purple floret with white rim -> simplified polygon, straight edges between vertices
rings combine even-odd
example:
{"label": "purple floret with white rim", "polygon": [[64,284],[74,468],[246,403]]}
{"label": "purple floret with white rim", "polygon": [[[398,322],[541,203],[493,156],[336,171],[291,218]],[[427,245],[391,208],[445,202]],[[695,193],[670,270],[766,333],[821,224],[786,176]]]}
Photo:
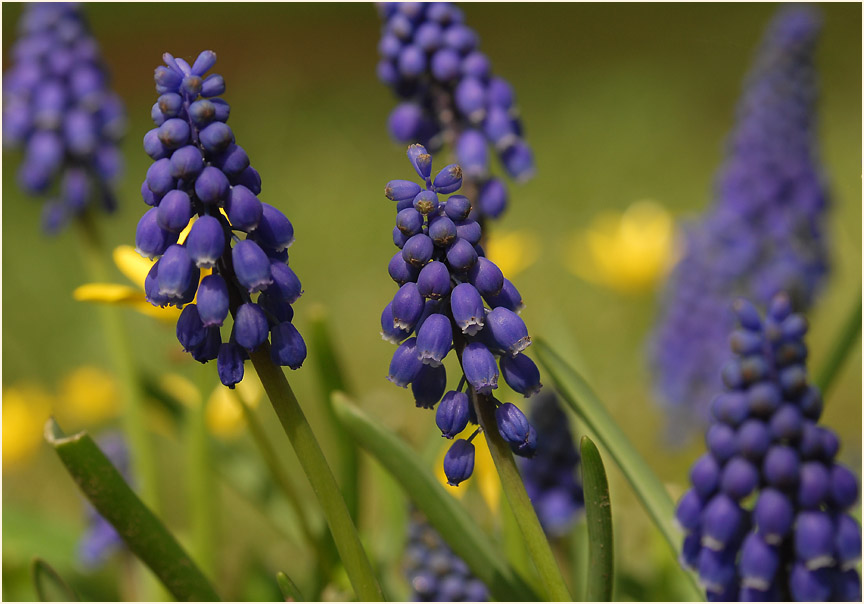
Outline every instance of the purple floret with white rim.
{"label": "purple floret with white rim", "polygon": [[[167,53],[154,75],[159,96],[150,113],[156,127],[144,136],[144,149],[153,160],[141,189],[145,203],[153,207],[140,220],[136,234],[136,247],[142,255],[157,259],[144,285],[148,301],[157,306],[172,305],[183,308],[177,327],[178,341],[200,363],[216,360],[221,383],[232,388],[242,379],[248,354],[270,342],[270,357],[276,364],[296,369],[302,365],[307,353],[304,340],[292,323],[293,305],[302,293],[301,281],[288,265],[287,249],[294,241],[294,226],[278,209],[259,200],[262,180],[226,122],[231,111],[226,101],[217,97],[225,92],[225,80],[218,74],[206,75],[216,62],[215,52],[203,51],[192,65]],[[235,318],[225,341],[220,329],[230,313]],[[178,234],[191,224],[187,238],[178,241]],[[198,283],[202,269],[213,271]]]}

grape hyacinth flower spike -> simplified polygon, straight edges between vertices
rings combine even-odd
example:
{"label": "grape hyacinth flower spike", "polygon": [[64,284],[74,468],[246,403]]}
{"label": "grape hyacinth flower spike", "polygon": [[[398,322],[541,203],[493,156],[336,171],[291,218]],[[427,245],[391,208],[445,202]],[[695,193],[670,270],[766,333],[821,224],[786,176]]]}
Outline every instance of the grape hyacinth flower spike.
{"label": "grape hyacinth flower spike", "polygon": [[650,342],[650,355],[658,397],[668,407],[674,431],[706,422],[711,395],[717,385],[716,369],[725,357],[726,337],[735,320],[727,308],[735,296],[742,296],[764,307],[777,292],[787,291],[797,312],[807,311],[819,292],[828,269],[826,246],[823,236],[827,194],[817,154],[816,125],[815,49],[820,22],[812,7],[792,5],[782,8],[768,30],[738,106],[736,127],[727,143],[727,157],[716,178],[713,207],[688,230],[684,254],[668,280],[661,319]]}
{"label": "grape hyacinth flower spike", "polygon": [[488,57],[478,49],[479,38],[476,32],[465,24],[462,10],[450,2],[416,3],[396,3],[378,4],[383,23],[379,47],[378,77],[403,101],[389,114],[388,129],[397,142],[408,143],[418,141],[432,152],[437,152],[446,141],[462,168],[466,195],[477,202],[470,217],[479,221],[500,216],[507,206],[507,187],[501,179],[491,174],[490,152],[496,153],[508,175],[520,183],[530,179],[534,173],[533,153],[523,137],[521,124],[513,90],[507,81],[493,74]]}
{"label": "grape hyacinth flower spike", "polygon": [[466,563],[453,552],[420,512],[412,509],[408,531],[408,540],[404,553],[403,568],[411,587],[413,601],[436,602],[485,602],[489,600],[488,588],[471,573]]}
{"label": "grape hyacinth flower spike", "polygon": [[764,319],[752,304],[740,298],[733,306],[739,325],[729,339],[735,357],[722,369],[726,388],[712,403],[713,420],[706,434],[707,452],[694,463],[689,476],[692,487],[678,502],[676,518],[686,533],[681,561],[698,572],[710,600],[861,601],[861,582],[856,568],[861,554],[861,528],[849,511],[859,497],[857,479],[849,469],[835,461],[840,444],[835,432],[818,424],[823,405],[818,389],[808,383],[806,371],[805,319],[792,311],[788,296],[775,296]]}
{"label": "grape hyacinth flower spike", "polygon": [[48,198],[43,208],[42,225],[46,233],[55,234],[72,218],[82,215],[93,202],[98,200],[106,211],[113,211],[116,205],[114,184],[121,172],[123,163],[118,143],[127,129],[122,100],[108,88],[108,75],[96,41],[90,32],[81,6],[74,3],[34,3],[26,6],[19,24],[19,36],[12,49],[12,65],[3,78],[3,148],[23,151],[23,160],[18,170],[18,185],[26,194]]}
{"label": "grape hyacinth flower spike", "polygon": [[[482,395],[484,404],[495,404],[495,425],[513,453],[531,458],[537,446],[537,433],[516,405],[499,402],[490,395],[498,387],[499,375],[516,391],[528,397],[540,389],[540,374],[535,364],[523,352],[531,343],[526,326],[516,312],[521,308],[521,296],[478,245],[482,227],[471,217],[471,201],[458,193],[463,175],[460,165],[452,164],[433,175],[431,155],[419,144],[409,146],[407,157],[425,185],[409,180],[392,180],[385,186],[385,196],[396,204],[396,226],[392,234],[398,250],[387,267],[399,289],[381,314],[382,337],[398,346],[391,361],[388,380],[401,387],[411,386],[417,407],[432,409],[441,400],[435,419],[444,437],[454,439],[469,423],[478,424],[472,399]],[[467,439],[457,438],[444,458],[444,470],[450,484],[455,486],[472,475],[474,464],[474,432]],[[447,375],[443,360],[454,347],[464,372],[457,389],[447,392]],[[500,295],[506,288],[511,295]],[[466,384],[471,392],[462,392]]]}
{"label": "grape hyacinth flower spike", "polygon": [[[183,309],[177,323],[177,337],[184,349],[202,364],[215,359],[222,384],[231,387],[243,379],[247,354],[270,340],[271,359],[278,365],[299,369],[306,356],[305,342],[292,323],[294,303],[302,292],[300,282],[288,264],[287,249],[295,238],[292,224],[278,209],[259,200],[261,179],[243,148],[236,144],[232,129],[226,124],[231,107],[220,97],[226,89],[221,74],[206,75],[216,62],[215,52],[203,51],[192,65],[167,53],[163,57],[165,64],[155,70],[156,89],[160,96],[150,112],[156,126],[144,136],[144,150],[154,160],[141,187],[142,199],[151,207],[137,224],[136,247],[141,255],[157,259],[144,283],[147,299],[156,306],[172,305]],[[231,313],[235,319],[226,340],[221,330]]]}

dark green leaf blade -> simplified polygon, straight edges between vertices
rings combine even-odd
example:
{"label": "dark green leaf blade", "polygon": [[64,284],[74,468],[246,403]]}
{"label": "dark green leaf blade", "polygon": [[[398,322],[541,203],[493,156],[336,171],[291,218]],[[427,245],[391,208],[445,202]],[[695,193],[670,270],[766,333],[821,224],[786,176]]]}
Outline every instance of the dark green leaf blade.
{"label": "dark green leaf blade", "polygon": [[429,521],[458,556],[462,558],[477,577],[487,585],[495,598],[501,601],[537,601],[537,594],[507,564],[487,537],[465,513],[453,497],[449,496],[429,470],[420,463],[418,455],[397,437],[379,425],[361,411],[343,394],[338,392],[333,394],[333,405],[340,419],[352,437],[390,472],[419,509],[426,515]]}
{"label": "dark green leaf blade", "polygon": [[288,602],[299,602],[306,601],[299,589],[289,576],[285,573],[280,571],[276,574],[277,583],[285,601]]}
{"label": "dark green leaf blade", "polygon": [[45,425],[45,438],[54,448],[69,473],[93,506],[115,529],[132,552],[142,560],[156,575],[170,592],[180,601],[215,601],[219,598],[207,579],[161,522],[142,502],[126,483],[123,478],[86,432],[66,436],[52,417]]}
{"label": "dark green leaf blade", "polygon": [[588,533],[589,563],[588,567],[586,601],[612,601],[614,578],[614,547],[610,497],[606,472],[598,449],[588,436],[582,436],[581,444],[583,485]]}
{"label": "dark green leaf blade", "polygon": [[76,601],[80,600],[72,589],[46,561],[38,557],[34,557],[31,564],[31,575],[35,590],[40,601],[45,602],[53,602]]}

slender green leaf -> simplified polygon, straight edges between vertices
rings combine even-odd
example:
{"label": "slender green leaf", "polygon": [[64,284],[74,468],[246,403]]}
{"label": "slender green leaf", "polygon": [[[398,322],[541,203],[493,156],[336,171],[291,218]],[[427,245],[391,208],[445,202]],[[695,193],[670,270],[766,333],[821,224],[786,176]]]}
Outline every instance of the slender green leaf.
{"label": "slender green leaf", "polygon": [[309,313],[310,323],[310,351],[314,359],[320,384],[326,400],[324,407],[328,419],[335,434],[339,458],[339,483],[352,518],[358,522],[360,500],[358,495],[359,467],[359,457],[356,445],[347,435],[337,418],[330,402],[330,395],[336,391],[351,393],[337,352],[333,344],[326,314],[321,306]]}
{"label": "slender green leaf", "polygon": [[343,393],[333,393],[333,407],[352,437],[380,463],[398,482],[417,507],[425,514],[429,521],[458,556],[463,559],[477,577],[486,584],[495,598],[502,601],[536,601],[538,597],[531,588],[507,565],[500,553],[454,498],[448,494],[429,470],[419,461],[418,456],[409,446],[363,413]]}
{"label": "slender green leaf", "polygon": [[283,597],[286,602],[301,602],[306,600],[302,595],[299,589],[289,576],[286,573],[279,571],[276,576],[278,585]]}
{"label": "slender green leaf", "polygon": [[34,557],[31,564],[31,576],[39,600],[43,602],[53,602],[76,601],[80,600],[75,593],[53,568],[45,561],[38,557]]}
{"label": "slender green leaf", "polygon": [[583,484],[588,535],[589,555],[589,566],[587,576],[586,601],[612,601],[614,578],[614,549],[610,494],[605,470],[599,451],[589,437],[583,436],[581,442]]}
{"label": "slender green leaf", "polygon": [[502,489],[519,527],[527,550],[539,574],[549,601],[572,601],[571,595],[531,502],[528,496],[509,446],[500,434],[495,417],[495,406],[490,397],[479,395],[472,387],[470,391],[473,404],[502,485]]}
{"label": "slender green leaf", "polygon": [[383,594],[336,481],[311,427],[281,368],[272,362],[269,345],[265,342],[263,346],[251,354],[250,357],[272,405],[322,508],[344,567],[359,600],[366,601],[383,601]]}
{"label": "slender green leaf", "polygon": [[86,432],[82,432],[69,436],[64,434],[52,417],[45,425],[45,439],[53,446],[67,470],[94,507],[115,529],[132,552],[146,564],[179,601],[215,601],[219,598],[207,579],[158,518],[147,508],[126,483],[123,478]]}
{"label": "slender green leaf", "polygon": [[[676,558],[682,536],[674,523],[674,504],[665,488],[651,468],[609,414],[605,407],[584,379],[543,341],[538,339],[535,343],[535,349],[538,360],[553,380],[561,396],[590,429],[617,464],[651,518],[664,537]],[[701,600],[705,597],[693,574],[682,568],[690,580],[691,598]]]}
{"label": "slender green leaf", "polygon": [[860,336],[862,317],[862,295],[859,288],[856,300],[845,319],[840,331],[832,342],[832,346],[825,358],[824,363],[817,372],[815,382],[822,394],[823,398],[827,400],[827,394],[850,352],[854,349],[854,345]]}

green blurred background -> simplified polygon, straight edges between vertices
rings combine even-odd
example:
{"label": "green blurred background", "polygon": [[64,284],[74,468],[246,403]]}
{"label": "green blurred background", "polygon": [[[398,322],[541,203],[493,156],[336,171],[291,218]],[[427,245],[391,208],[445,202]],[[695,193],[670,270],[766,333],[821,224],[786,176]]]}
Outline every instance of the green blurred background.
{"label": "green blurred background", "polygon": [[[511,206],[490,233],[522,229],[538,236],[541,256],[515,280],[528,305],[523,314],[531,332],[573,352],[625,431],[676,495],[685,487],[687,467],[700,452],[701,442],[677,450],[664,447],[662,416],[652,400],[644,358],[645,338],[657,312],[654,292],[628,296],[581,281],[565,268],[567,242],[601,210],[622,210],[635,200],[651,198],[682,218],[705,208],[743,77],[775,4],[496,4],[465,4],[466,21],[478,32],[495,71],[514,85],[538,171],[531,183],[511,186]],[[264,181],[261,199],[282,209],[294,223],[297,237],[290,260],[307,291],[295,307],[301,334],[313,308],[324,307],[361,406],[426,452],[431,466],[439,447],[432,415],[415,409],[409,394],[384,380],[392,348],[379,337],[378,316],[395,289],[385,269],[391,254],[392,205],[381,194],[387,180],[410,177],[403,148],[390,140],[384,127],[395,98],[375,77],[379,20],[370,4],[95,4],[85,7],[118,91],[127,104],[129,129],[123,148],[128,167],[120,189],[120,212],[101,223],[109,246],[133,243],[135,226],[145,208],[138,190],[150,161],[140,146],[156,96],[151,74],[165,51],[188,58],[207,48],[216,51],[232,109],[230,124]],[[110,368],[96,308],[71,298],[72,289],[88,281],[75,228],[49,240],[39,231],[41,203],[25,198],[15,187],[16,154],[3,153],[3,387],[35,380],[51,390],[64,374],[83,363]],[[828,349],[861,282],[861,6],[853,4],[822,5],[824,28],[817,59],[821,84],[820,143],[832,201],[828,225],[832,270],[827,288],[811,314],[810,355],[815,365]],[[26,468],[3,469],[3,599],[33,599],[25,568],[31,556],[42,555],[87,588],[91,597],[119,597],[111,588],[114,565],[88,583],[74,559],[74,542],[84,526],[81,497],[53,453],[45,447]],[[309,563],[301,549],[279,536],[259,509],[221,481],[217,585],[225,598],[273,598],[273,573]],[[618,597],[662,600],[675,595],[662,581],[672,563],[616,468],[609,467],[621,569],[628,581]],[[179,353],[172,328],[129,310],[123,312],[141,369],[151,376],[172,371],[216,384],[215,367],[200,368]],[[861,348],[857,343],[828,401],[824,421],[843,437],[840,459],[861,474]],[[364,535],[380,560],[396,559],[402,546],[383,525],[401,504],[371,462],[364,464]],[[188,529],[183,449],[176,429],[156,431],[166,523],[182,537]],[[329,451],[333,446],[321,412],[322,400],[311,362],[288,377]],[[304,482],[269,405],[261,404],[258,415],[289,460],[299,484]],[[4,70],[21,6],[2,4]],[[244,440],[224,446],[249,450]],[[254,476],[245,465],[237,475]],[[113,281],[128,283],[117,270]],[[481,517],[476,500],[468,506]]]}

